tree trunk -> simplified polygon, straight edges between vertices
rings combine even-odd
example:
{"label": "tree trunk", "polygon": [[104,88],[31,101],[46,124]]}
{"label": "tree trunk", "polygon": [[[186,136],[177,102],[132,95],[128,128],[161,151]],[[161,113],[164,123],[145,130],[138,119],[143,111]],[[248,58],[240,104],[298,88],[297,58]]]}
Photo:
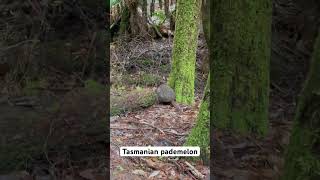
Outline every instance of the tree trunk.
{"label": "tree trunk", "polygon": [[129,27],[129,23],[130,15],[129,9],[125,6],[124,5],[124,9],[121,15],[120,30],[120,34],[126,34]]}
{"label": "tree trunk", "polygon": [[204,96],[201,103],[199,112],[197,116],[197,119],[196,124],[189,135],[185,144],[187,146],[199,146],[201,150],[201,158],[204,162],[205,164],[209,164],[210,157],[210,152],[209,147],[210,143],[209,138],[210,130],[209,121],[210,117],[209,108],[209,102],[210,98],[209,97],[210,93],[210,89],[209,85],[210,81],[210,75],[209,75],[205,89]]}
{"label": "tree trunk", "polygon": [[320,35],[318,32],[318,37],[314,47],[314,50],[312,62],[310,66],[310,71],[303,90],[300,97],[300,101],[298,105],[294,122],[294,125],[290,141],[287,152],[286,157],[283,180],[316,180],[320,179],[320,132],[320,70]]}
{"label": "tree trunk", "polygon": [[224,1],[220,0],[213,0],[211,6],[212,14],[210,31],[211,30],[210,36],[213,46],[210,50],[213,56],[213,62],[211,86],[214,90],[212,92],[212,116],[214,126],[220,128],[230,128],[243,133],[252,132],[261,135],[265,135],[268,128],[269,79],[269,70],[271,35],[271,27],[272,7],[271,0],[251,1],[253,0],[240,0],[236,1],[228,0]]}
{"label": "tree trunk", "polygon": [[159,0],[159,7],[162,11],[163,7],[162,0]]}
{"label": "tree trunk", "polygon": [[150,35],[148,29],[148,24],[145,18],[139,14],[138,9],[138,1],[136,0],[126,0],[126,4],[130,13],[130,18],[129,18],[131,34],[134,36],[139,36],[146,37],[146,35]]}
{"label": "tree trunk", "polygon": [[147,8],[148,4],[147,0],[143,0],[142,5],[142,9],[143,15],[145,19],[146,22],[148,22],[148,17]]}
{"label": "tree trunk", "polygon": [[152,0],[150,6],[150,16],[152,16],[155,10],[155,0]]}
{"label": "tree trunk", "polygon": [[194,91],[195,69],[196,52],[198,35],[199,19],[200,12],[201,0],[187,0],[183,1],[178,1],[177,7],[176,22],[176,28],[175,33],[174,40],[172,60],[172,67],[168,82],[169,84],[174,90],[176,94],[176,100],[178,103],[191,104],[194,102]]}
{"label": "tree trunk", "polygon": [[169,0],[164,0],[164,9],[166,17],[166,19],[169,19],[170,17],[169,4]]}
{"label": "tree trunk", "polygon": [[210,0],[202,0],[202,5],[201,9],[202,13],[201,12],[202,21],[203,33],[204,31],[205,38],[207,42],[208,47],[209,46],[210,38]]}

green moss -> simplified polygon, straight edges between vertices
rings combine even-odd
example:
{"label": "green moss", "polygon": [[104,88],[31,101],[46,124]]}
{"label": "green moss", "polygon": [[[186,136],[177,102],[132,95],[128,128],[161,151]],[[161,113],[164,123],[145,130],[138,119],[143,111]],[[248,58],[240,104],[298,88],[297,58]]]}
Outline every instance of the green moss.
{"label": "green moss", "polygon": [[153,21],[154,24],[159,27],[160,26],[165,22],[166,18],[166,16],[164,10],[158,10],[154,12],[151,17],[152,17]]}
{"label": "green moss", "polygon": [[[209,93],[210,95],[209,84],[210,80],[208,80],[205,90],[205,94],[202,102],[200,106],[199,113],[197,117],[196,125],[193,128],[190,134],[187,139],[186,143],[183,145],[188,146],[200,146],[201,156],[200,158],[205,162],[203,163],[209,164],[210,156],[210,148],[209,150],[210,144],[209,135],[210,129],[210,125],[209,121],[210,117],[209,104]],[[199,158],[193,158],[193,160],[197,160]]]}
{"label": "green moss", "polygon": [[143,66],[147,68],[148,67],[152,66],[154,64],[153,60],[146,58],[145,59],[141,59],[137,62],[139,63]]}
{"label": "green moss", "polygon": [[89,79],[85,81],[84,84],[86,91],[87,89],[89,93],[96,94],[100,94],[104,92],[106,92],[106,86],[103,85],[94,80],[90,79]]}
{"label": "green moss", "polygon": [[[320,179],[320,162],[318,149],[313,149],[313,147],[319,145],[316,143],[320,143],[319,135],[319,131],[310,131],[310,128],[301,127],[295,126],[290,142],[286,156],[286,160],[284,173],[283,180],[307,180],[305,179],[315,180]],[[316,150],[316,152],[313,151]]]}
{"label": "green moss", "polygon": [[169,76],[168,83],[171,88],[175,91],[176,97],[176,101],[180,103],[188,104],[192,104],[194,101],[194,91],[195,71],[196,49],[197,48],[198,30],[200,13],[201,1],[199,0],[187,0],[185,1],[178,1],[177,6],[176,27],[173,45],[172,66],[171,72]]}
{"label": "green moss", "polygon": [[129,111],[134,111],[143,109],[152,105],[156,102],[156,95],[154,91],[149,89],[143,88],[137,88],[137,89],[130,91],[124,92],[119,96],[112,96],[110,97],[111,111],[110,111],[112,116],[118,115]]}
{"label": "green moss", "polygon": [[212,68],[212,79],[211,86],[215,88],[212,92],[212,116],[214,120],[214,126],[221,128],[230,128],[243,133],[255,133],[263,136],[267,133],[268,127],[269,82],[269,66],[271,42],[271,15],[272,5],[270,0],[256,1],[247,0],[235,1],[228,0],[223,1],[214,0],[211,4],[215,4],[212,9],[211,14],[210,38],[212,37],[211,59],[213,59],[211,66]]}
{"label": "green moss", "polygon": [[284,173],[281,180],[316,180],[320,179],[320,153],[319,149],[320,145],[320,93],[319,95],[320,87],[320,40],[319,34],[314,48],[314,53],[312,58],[312,62],[310,66],[310,71],[303,90],[300,97],[295,117],[293,131],[290,139],[290,143],[287,150],[286,155]]}
{"label": "green moss", "polygon": [[139,98],[139,100],[138,104],[143,108],[144,108],[148,107],[154,104],[156,100],[156,94],[152,92],[147,93],[145,96]]}

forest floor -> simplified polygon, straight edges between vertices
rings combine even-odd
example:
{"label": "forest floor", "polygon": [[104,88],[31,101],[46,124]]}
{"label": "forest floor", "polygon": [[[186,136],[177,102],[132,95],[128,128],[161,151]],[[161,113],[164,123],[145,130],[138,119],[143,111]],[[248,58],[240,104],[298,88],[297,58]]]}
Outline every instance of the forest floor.
{"label": "forest floor", "polygon": [[[203,59],[207,52],[203,39],[200,38],[197,54],[196,103],[192,106],[182,106],[178,108],[168,105],[155,104],[149,107],[135,111],[128,111],[122,115],[113,114],[110,124],[111,132],[111,179],[207,179],[211,176],[218,180],[271,180],[278,179],[283,167],[285,149],[289,141],[295,106],[295,96],[299,90],[298,84],[302,81],[296,77],[282,77],[278,82],[271,82],[269,115],[270,125],[269,132],[265,138],[241,135],[226,131],[215,130],[211,137],[214,141],[213,153],[213,173],[201,162],[190,162],[192,167],[186,165],[187,159],[183,158],[170,159],[166,158],[119,157],[119,150],[120,146],[145,146],[149,145],[158,146],[182,146],[196,119],[205,81],[205,73],[201,73],[201,66]],[[116,52],[111,53],[111,60],[116,59],[111,70],[112,85],[111,94],[119,89],[134,89],[138,87],[146,91],[153,90],[160,84],[165,82],[170,69],[170,61],[172,45],[172,40],[165,39],[146,43],[140,43],[134,40],[122,46],[118,44],[112,45],[112,49]],[[204,176],[200,177],[190,169],[195,169]]]}
{"label": "forest floor", "polygon": [[5,79],[1,78],[0,109],[0,136],[1,134],[0,163],[1,170],[0,177],[1,180],[41,180],[58,179],[79,180],[105,180],[107,172],[107,157],[106,153],[107,141],[106,127],[105,123],[106,113],[105,109],[106,105],[105,87],[97,82],[90,81],[92,85],[82,85],[69,76],[65,76],[61,77],[57,74],[51,74],[50,78],[58,78],[58,82],[51,81],[44,76],[42,80],[46,79],[47,83],[40,83],[42,86],[35,82],[28,88],[13,87],[19,85],[10,83]]}
{"label": "forest floor", "polygon": [[290,137],[290,133],[294,111],[294,104],[291,104],[285,101],[275,94],[280,92],[272,92],[271,95],[269,114],[270,125],[269,132],[265,138],[263,138],[252,136],[242,136],[233,132],[215,130],[213,134],[211,135],[214,141],[213,170],[211,173],[216,179],[221,180],[277,180],[281,174],[284,162],[284,155],[287,144],[288,145]]}
{"label": "forest floor", "polygon": [[[124,158],[119,156],[119,147],[130,145],[178,146],[183,145],[185,139],[195,123],[206,79],[206,73],[201,72],[201,65],[207,51],[204,45],[204,41],[200,38],[197,54],[196,101],[194,105],[174,107],[170,105],[154,104],[153,100],[149,101],[149,94],[154,91],[156,87],[165,82],[170,70],[170,61],[172,46],[172,39],[167,39],[144,42],[137,39],[124,43],[111,45],[111,111],[110,134],[111,138],[110,147],[111,175],[112,179],[202,179],[194,171],[198,171],[207,180],[210,175],[219,180],[244,180],[277,179],[282,170],[284,150],[289,141],[291,124],[295,106],[293,98],[298,91],[287,84],[273,83],[271,87],[270,110],[269,116],[271,126],[266,139],[252,136],[243,136],[229,132],[222,132],[217,130],[211,135],[214,140],[213,173],[201,161],[192,162],[184,158]],[[94,82],[88,80],[80,85],[71,77],[55,74],[50,76],[59,79],[57,84],[48,79],[47,83],[37,82],[30,84],[28,88],[23,90],[26,95],[16,97],[6,96],[15,92],[14,87],[5,80],[1,80],[0,119],[0,125],[2,137],[2,143],[12,144],[12,149],[0,149],[2,155],[6,154],[5,158],[17,160],[31,151],[37,153],[23,162],[26,169],[0,175],[0,179],[49,179],[53,177],[72,180],[77,179],[83,180],[106,179],[105,175],[107,170],[105,148],[107,146],[104,122],[106,104],[104,90],[101,86]],[[293,79],[284,80],[295,87]],[[30,142],[33,141],[30,147],[20,142]],[[28,94],[34,94],[34,89],[38,89],[36,96]],[[7,162],[7,166],[16,162]],[[40,142],[40,146],[34,146]]]}
{"label": "forest floor", "polygon": [[[111,134],[111,150],[110,154],[111,170],[111,179],[183,179],[190,180],[199,178],[198,174],[191,172],[195,169],[201,173],[201,176],[209,178],[209,167],[200,162],[191,162],[184,158],[168,158],[164,157],[160,158],[148,157],[120,157],[118,149],[122,146],[182,146],[187,136],[194,125],[199,106],[206,80],[205,73],[198,71],[196,81],[196,100],[195,104],[191,106],[181,105],[176,106],[153,103],[143,109],[139,109],[132,111],[133,108],[125,108],[130,110],[117,115],[118,110],[112,110],[118,107],[124,107],[130,104],[137,106],[138,104],[131,103],[131,101],[138,101],[137,95],[131,95],[135,98],[125,98],[122,103],[120,98],[114,100],[116,95],[123,96],[121,92],[129,94],[137,89],[145,93],[152,91],[161,84],[166,82],[170,68],[170,61],[172,46],[172,39],[164,39],[147,42],[141,42],[138,40],[133,40],[129,43],[112,45],[111,60],[111,79],[112,83],[111,92],[111,111],[112,115],[110,124]],[[197,69],[200,66],[204,51],[203,40],[199,43],[199,49],[197,59]]]}

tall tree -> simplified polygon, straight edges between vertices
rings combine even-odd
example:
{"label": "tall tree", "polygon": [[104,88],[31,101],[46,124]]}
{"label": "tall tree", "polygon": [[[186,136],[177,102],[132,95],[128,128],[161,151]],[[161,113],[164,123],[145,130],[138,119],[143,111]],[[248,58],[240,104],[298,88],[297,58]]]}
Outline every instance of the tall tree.
{"label": "tall tree", "polygon": [[212,105],[211,114],[214,126],[220,128],[230,128],[243,133],[251,132],[263,135],[267,133],[268,125],[269,81],[269,67],[270,55],[272,5],[271,0],[262,0],[258,1],[246,0],[211,0],[212,15],[210,28],[213,47],[210,50],[213,55],[213,68],[212,69],[211,88],[215,89],[211,91]]}
{"label": "tall tree", "polygon": [[169,4],[169,0],[164,0],[164,9],[166,17],[166,19],[169,19],[170,17]]}
{"label": "tall tree", "polygon": [[296,114],[294,121],[294,125],[289,145],[287,151],[285,163],[284,174],[282,178],[284,180],[316,180],[320,179],[320,109],[320,41],[320,33],[318,33],[318,37],[315,44],[312,59],[310,66],[310,71],[303,90],[302,90],[299,103],[297,107]]}
{"label": "tall tree", "polygon": [[210,97],[209,99],[210,91],[210,83],[209,85],[210,80],[210,76],[209,74],[204,94],[197,117],[196,123],[186,141],[185,145],[188,146],[199,146],[201,150],[201,158],[207,165],[208,163],[210,158],[209,142],[210,144],[209,137],[210,132],[209,123],[210,116],[209,107],[209,103]]}
{"label": "tall tree", "polygon": [[[200,157],[207,165],[209,162],[210,156],[210,152],[209,147],[210,143],[209,139],[210,125],[209,121],[210,117],[209,105],[210,103],[210,75],[209,73],[206,86],[204,92],[204,94],[197,117],[196,123],[186,141],[185,145],[190,146],[199,146],[201,150],[201,157]],[[202,22],[203,26],[208,27],[209,27],[210,23],[209,21],[210,17],[210,13],[209,12],[210,8],[208,0],[202,0],[202,15],[201,13],[202,18]],[[209,28],[205,28],[204,32],[207,45],[209,46],[210,44],[209,34],[210,34]]]}
{"label": "tall tree", "polygon": [[199,31],[198,29],[199,25],[200,11],[201,4],[201,0],[186,0],[177,2],[176,23],[175,33],[173,45],[172,66],[171,71],[168,82],[169,84],[174,90],[176,94],[176,101],[180,103],[188,104],[192,104],[194,101],[194,91],[195,69],[196,52],[198,35]]}
{"label": "tall tree", "polygon": [[142,0],[142,5],[141,3],[143,16],[144,17],[146,22],[148,22],[148,11],[147,13],[148,4],[147,0]]}
{"label": "tall tree", "polygon": [[162,9],[163,9],[163,5],[162,0],[158,0],[159,2],[159,8]]}
{"label": "tall tree", "polygon": [[[125,0],[125,3],[127,7],[129,12],[129,19],[131,34],[134,36],[145,36],[149,35],[149,31],[148,24],[146,17],[143,16],[143,14],[141,15],[138,10],[139,2],[138,0]],[[128,15],[128,14],[124,14],[124,16]]]}
{"label": "tall tree", "polygon": [[150,14],[152,17],[153,12],[154,14],[155,8],[155,0],[151,0],[150,7]]}

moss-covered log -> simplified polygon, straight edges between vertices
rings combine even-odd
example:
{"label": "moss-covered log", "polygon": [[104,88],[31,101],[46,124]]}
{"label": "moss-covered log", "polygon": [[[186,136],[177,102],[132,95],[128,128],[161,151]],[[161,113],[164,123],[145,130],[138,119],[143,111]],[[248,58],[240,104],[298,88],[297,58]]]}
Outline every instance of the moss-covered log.
{"label": "moss-covered log", "polygon": [[110,100],[110,106],[111,104],[110,110],[111,116],[115,116],[118,115],[125,113],[129,111],[134,111],[149,107],[156,103],[156,96],[157,98],[156,92],[150,89],[138,89],[127,92],[121,93],[121,95],[119,96],[115,96],[111,95]]}
{"label": "moss-covered log", "polygon": [[251,1],[253,0],[240,0],[236,1],[228,0],[224,1],[220,0],[213,0],[211,3],[211,26],[210,28],[213,48],[210,49],[212,55],[213,63],[211,83],[211,87],[214,89],[211,93],[212,101],[212,115],[214,127],[223,128],[230,128],[243,133],[253,132],[262,135],[266,134],[268,127],[268,122],[267,117],[268,112],[269,86],[269,67],[270,55],[271,33],[271,25],[272,7],[271,0]]}
{"label": "moss-covered log", "polygon": [[209,161],[210,150],[209,147],[210,143],[209,138],[210,126],[209,121],[210,117],[209,108],[209,101],[210,89],[209,85],[210,79],[208,78],[207,84],[206,84],[204,96],[200,106],[200,109],[198,114],[196,123],[187,139],[186,143],[184,144],[187,146],[199,146],[201,150],[201,159],[207,164]]}
{"label": "moss-covered log", "polygon": [[169,78],[169,84],[174,90],[176,94],[176,101],[180,103],[188,104],[192,104],[194,101],[194,92],[195,70],[196,51],[197,45],[197,41],[199,30],[199,20],[201,4],[201,0],[187,0],[183,1],[177,1],[176,24],[173,49],[172,62],[172,67],[171,72]]}
{"label": "moss-covered log", "polygon": [[320,82],[320,35],[318,32],[318,37],[316,43],[314,47],[313,59],[310,67],[310,71],[303,90],[302,90],[300,98],[295,117],[293,131],[291,136],[290,143],[287,150],[286,157],[283,180],[316,180],[320,179]]}

